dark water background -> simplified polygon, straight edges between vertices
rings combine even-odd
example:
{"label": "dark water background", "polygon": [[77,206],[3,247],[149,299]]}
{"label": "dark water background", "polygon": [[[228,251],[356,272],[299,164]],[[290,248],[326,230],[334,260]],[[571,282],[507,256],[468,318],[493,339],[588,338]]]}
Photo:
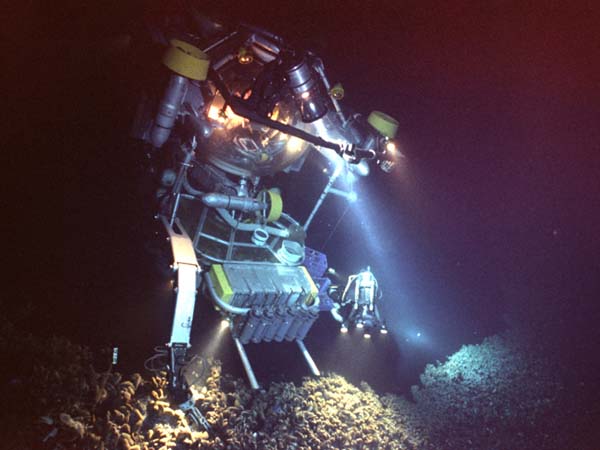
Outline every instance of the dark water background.
{"label": "dark water background", "polygon": [[[395,175],[375,173],[358,187],[363,199],[345,213],[334,235],[329,234],[344,212],[344,204],[330,199],[314,223],[308,244],[327,251],[331,265],[347,275],[370,263],[384,291],[384,309],[391,332],[385,341],[340,340],[335,324],[327,317],[321,317],[305,342],[321,369],[337,371],[355,382],[365,380],[381,391],[404,392],[425,366],[518,321],[541,320],[550,322],[554,341],[567,343],[573,334],[594,338],[598,316],[600,200],[600,117],[598,8],[584,3],[558,7],[499,2],[483,6],[455,1],[449,6],[434,2],[348,3],[264,7],[255,3],[216,10],[311,44],[323,58],[331,80],[344,82],[347,103],[360,111],[383,110],[400,120],[399,137],[406,160]],[[11,239],[13,229],[7,228],[7,252],[21,260],[11,283],[15,293],[4,297],[4,307],[25,329],[66,335],[95,347],[119,345],[123,369],[137,371],[154,346],[167,342],[172,312],[165,282],[145,248],[153,212],[140,193],[140,154],[127,138],[135,97],[136,78],[145,76],[118,47],[117,37],[130,32],[132,20],[140,14],[140,5],[111,2],[97,9],[76,3],[60,7],[28,7],[7,14],[3,37],[14,63],[7,67],[9,97],[18,105],[8,135],[26,149],[7,171],[18,176],[18,218],[31,218],[26,240]],[[285,344],[248,345],[259,379],[297,379],[308,372],[295,347]],[[303,220],[322,186],[323,174],[307,171],[290,177],[283,187],[288,210]],[[207,347],[217,317],[201,300],[193,333],[195,352]],[[218,354],[231,372],[242,374],[231,341],[224,339]],[[21,35],[32,50],[25,52],[16,37]]]}

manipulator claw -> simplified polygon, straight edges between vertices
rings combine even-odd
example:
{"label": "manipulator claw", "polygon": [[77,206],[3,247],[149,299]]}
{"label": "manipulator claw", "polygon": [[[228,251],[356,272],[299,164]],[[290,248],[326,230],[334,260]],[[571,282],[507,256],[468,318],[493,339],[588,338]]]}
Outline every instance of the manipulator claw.
{"label": "manipulator claw", "polygon": [[375,150],[365,149],[359,148],[356,144],[346,143],[340,145],[340,155],[347,161],[352,164],[357,164],[364,159],[369,160],[375,158],[376,154]]}
{"label": "manipulator claw", "polygon": [[354,144],[344,144],[340,145],[340,155],[351,164],[358,164],[364,160],[375,160],[380,169],[386,173],[390,173],[397,163],[396,159],[400,154],[396,151],[396,147],[395,143],[391,141],[387,141],[376,150],[370,149],[363,149]]}
{"label": "manipulator claw", "polygon": [[186,415],[197,427],[201,427],[210,433],[212,429],[208,421],[201,412],[196,406],[193,397],[190,397],[188,400],[180,404],[179,407]]}
{"label": "manipulator claw", "polygon": [[366,119],[362,116],[358,114],[351,117],[344,127],[347,132],[348,142],[339,145],[340,148],[338,153],[347,161],[352,164],[357,164],[364,160],[374,160],[381,170],[389,174],[402,155],[398,150],[397,144],[394,140],[398,126],[398,122],[394,119],[386,114],[379,111],[373,111]]}

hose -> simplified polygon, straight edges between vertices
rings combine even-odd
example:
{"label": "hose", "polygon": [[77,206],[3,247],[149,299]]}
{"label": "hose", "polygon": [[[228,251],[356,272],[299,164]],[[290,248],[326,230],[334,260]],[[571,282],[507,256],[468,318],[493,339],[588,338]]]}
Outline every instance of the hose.
{"label": "hose", "polygon": [[247,315],[251,308],[246,308],[236,307],[228,304],[223,301],[217,293],[215,289],[211,279],[207,271],[204,276],[204,280],[211,296],[214,302],[223,310],[230,313],[240,315]]}
{"label": "hose", "polygon": [[183,186],[187,193],[198,197],[202,197],[204,194],[204,192],[196,189],[191,186],[187,178],[187,171],[183,179]]}
{"label": "hose", "polygon": [[165,362],[161,367],[155,367],[154,362],[161,358],[168,358],[168,350],[162,346],[158,346],[154,348],[155,354],[144,361],[144,368],[150,372],[155,373],[165,369],[169,363]]}
{"label": "hose", "polygon": [[342,323],[344,322],[344,319],[339,312],[340,306],[338,303],[335,303],[333,308],[330,311],[330,312],[332,316],[337,322]]}
{"label": "hose", "polygon": [[266,230],[269,234],[285,238],[289,237],[289,229],[280,229],[268,226],[264,226],[259,224],[249,223],[242,223],[234,219],[231,215],[228,210],[221,208],[215,208],[219,214],[226,222],[229,226],[237,230],[246,231],[253,231],[259,228]]}

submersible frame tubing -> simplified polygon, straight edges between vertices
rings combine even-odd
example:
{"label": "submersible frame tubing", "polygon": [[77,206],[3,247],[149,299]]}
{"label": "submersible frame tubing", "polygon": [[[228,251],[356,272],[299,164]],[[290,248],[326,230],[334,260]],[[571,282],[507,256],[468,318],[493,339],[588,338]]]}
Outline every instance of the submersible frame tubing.
{"label": "submersible frame tubing", "polygon": [[301,351],[303,356],[308,364],[311,371],[314,376],[320,376],[320,372],[314,361],[308,351],[305,345],[302,340],[296,340],[296,342]]}
{"label": "submersible frame tubing", "polygon": [[279,229],[274,227],[268,226],[262,226],[258,224],[252,223],[244,223],[237,220],[232,217],[228,210],[221,208],[215,208],[219,214],[232,229],[243,231],[253,231],[260,227],[269,233],[269,234],[285,238],[289,237],[290,233],[288,229]]}
{"label": "submersible frame tubing", "polygon": [[333,188],[333,185],[341,173],[343,165],[339,164],[334,171],[316,203],[313,208],[303,227],[304,231],[306,232],[312,221],[317,212],[331,189]]}
{"label": "submersible frame tubing", "polygon": [[236,307],[224,302],[217,293],[208,272],[205,272],[204,279],[212,299],[217,305],[218,307],[227,312],[232,314],[243,315],[247,315],[251,308]]}
{"label": "submersible frame tubing", "polygon": [[250,383],[252,389],[257,390],[259,389],[259,385],[256,378],[249,360],[242,343],[240,342],[238,338],[233,338],[241,360],[245,370]]}

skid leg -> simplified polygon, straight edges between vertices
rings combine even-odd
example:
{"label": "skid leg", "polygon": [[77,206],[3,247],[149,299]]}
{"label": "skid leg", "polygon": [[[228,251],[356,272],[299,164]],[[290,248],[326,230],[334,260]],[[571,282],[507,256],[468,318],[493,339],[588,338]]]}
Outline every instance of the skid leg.
{"label": "skid leg", "polygon": [[235,343],[243,365],[249,380],[252,389],[259,389],[259,385],[256,378],[242,343],[240,342],[238,338],[234,338]]}
{"label": "skid leg", "polygon": [[320,372],[314,361],[308,351],[305,345],[302,340],[296,340],[297,344],[299,347],[301,351],[303,356],[308,364],[311,371],[315,376],[320,376]]}

